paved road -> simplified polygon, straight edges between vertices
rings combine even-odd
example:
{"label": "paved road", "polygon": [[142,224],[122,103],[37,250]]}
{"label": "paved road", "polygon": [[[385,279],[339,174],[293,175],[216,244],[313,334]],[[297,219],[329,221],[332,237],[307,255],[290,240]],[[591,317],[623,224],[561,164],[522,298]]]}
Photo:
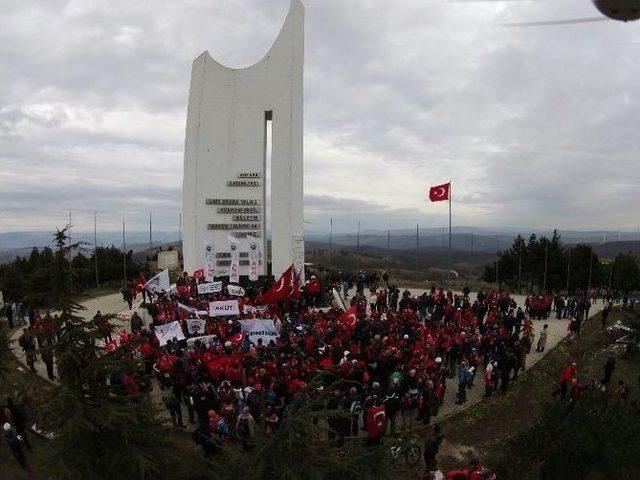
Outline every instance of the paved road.
{"label": "paved road", "polygon": [[[445,398],[444,402],[435,420],[438,421],[461,411],[483,400],[484,389],[482,380],[479,376],[474,387],[468,390],[466,403],[462,405],[456,405],[457,379],[448,379]],[[567,335],[567,319],[556,320],[553,314],[548,320],[533,320],[535,337],[534,346],[537,341],[539,333],[545,323],[549,323],[547,349],[541,353],[533,351],[526,357],[526,368],[530,367],[540,360]],[[89,320],[99,309],[103,314],[127,312],[128,307],[120,294],[112,294],[88,300],[81,304],[86,308],[80,314]],[[25,366],[25,371],[27,370],[26,361],[24,354],[17,344],[17,339],[21,333],[21,329],[16,329],[11,335],[13,351]],[[43,363],[39,360],[36,364],[37,373],[46,379],[46,371]],[[590,315],[596,315],[604,305],[600,302],[593,305],[590,311]],[[523,306],[525,297],[521,295],[511,295],[519,306]],[[123,316],[122,319],[113,322],[129,330],[129,325]],[[149,321],[145,309],[139,309],[140,313],[147,323]],[[421,294],[423,290],[410,289],[413,294]],[[141,302],[140,298],[134,304],[134,310]]]}

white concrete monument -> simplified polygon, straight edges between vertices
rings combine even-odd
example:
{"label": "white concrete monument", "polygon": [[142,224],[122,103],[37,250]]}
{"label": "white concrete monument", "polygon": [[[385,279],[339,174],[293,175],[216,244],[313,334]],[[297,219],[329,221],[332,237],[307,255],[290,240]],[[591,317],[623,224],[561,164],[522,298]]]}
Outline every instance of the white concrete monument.
{"label": "white concrete monument", "polygon": [[[206,51],[193,62],[186,129],[183,188],[183,252],[185,269],[190,272],[205,267],[205,244],[214,243],[216,276],[228,275],[231,258],[228,236],[239,239],[240,274],[248,275],[249,256],[247,236],[257,238],[262,256],[259,267],[260,274],[266,274],[266,236],[270,229],[272,242],[271,254],[272,272],[276,277],[293,262],[300,271],[304,261],[303,226],[303,71],[304,49],[304,7],[299,0],[293,0],[281,31],[267,54],[254,65],[241,69],[228,68],[215,61]],[[270,228],[266,225],[267,193],[267,147],[271,144]]]}

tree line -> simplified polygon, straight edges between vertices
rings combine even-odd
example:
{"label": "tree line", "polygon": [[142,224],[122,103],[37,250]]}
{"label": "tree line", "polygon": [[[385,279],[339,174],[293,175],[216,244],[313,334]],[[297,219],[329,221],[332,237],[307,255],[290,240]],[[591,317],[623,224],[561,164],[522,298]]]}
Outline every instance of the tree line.
{"label": "tree line", "polygon": [[486,266],[481,279],[493,283],[498,283],[500,288],[506,286],[521,292],[567,291],[571,294],[591,288],[610,288],[626,293],[640,289],[640,263],[637,256],[630,254],[619,254],[613,261],[607,262],[600,258],[591,245],[581,244],[570,246],[563,245],[560,235],[555,230],[551,238],[531,234],[527,240],[519,234],[508,249],[497,252],[496,261]]}
{"label": "tree line", "polygon": [[[72,290],[75,294],[101,286],[122,286],[124,263],[122,250],[114,246],[99,247],[89,252],[83,250],[81,245],[76,249],[67,251],[64,257],[56,259],[56,253],[50,246],[39,249],[34,247],[28,256],[18,257],[13,261],[0,265],[0,289],[3,293],[5,301],[10,300],[26,301],[31,306],[43,308],[52,307],[54,303],[53,294],[56,268],[63,268],[70,272]],[[129,250],[126,254],[127,279],[131,280],[138,277],[144,266],[133,260],[133,251]],[[96,264],[99,271],[96,284]],[[61,266],[55,263],[61,261]]]}

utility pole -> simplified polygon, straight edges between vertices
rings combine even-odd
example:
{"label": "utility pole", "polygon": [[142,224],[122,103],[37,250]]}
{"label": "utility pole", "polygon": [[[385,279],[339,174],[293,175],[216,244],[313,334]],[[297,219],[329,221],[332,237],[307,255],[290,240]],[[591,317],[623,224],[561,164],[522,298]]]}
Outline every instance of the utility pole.
{"label": "utility pole", "polygon": [[590,261],[589,270],[588,284],[587,293],[587,298],[590,299],[590,294],[592,278],[593,257],[593,247],[591,247]]}
{"label": "utility pole", "polygon": [[521,278],[522,258],[522,244],[519,244],[518,255],[518,290],[520,293],[521,289]]}
{"label": "utility pole", "polygon": [[569,248],[568,251],[568,257],[567,274],[567,278],[566,287],[567,295],[569,295],[570,281],[571,258],[571,248]]}
{"label": "utility pole", "polygon": [[153,213],[149,212],[149,246],[151,250],[152,248],[152,214]]}
{"label": "utility pole", "polygon": [[548,239],[545,243],[545,249],[544,270],[543,287],[542,292],[544,294],[546,294],[547,275],[548,267]]}
{"label": "utility pole", "polygon": [[332,257],[332,244],[333,224],[333,220],[334,219],[330,218],[330,223],[329,242],[329,262],[330,270],[333,266]]}
{"label": "utility pole", "polygon": [[99,284],[98,261],[98,257],[97,234],[97,210],[94,213],[94,260],[95,274],[96,288],[99,288]]}
{"label": "utility pole", "polygon": [[127,282],[127,255],[126,248],[125,225],[125,217],[123,213],[122,225],[122,229],[123,251],[123,282],[124,280],[123,288],[126,288]]}
{"label": "utility pole", "polygon": [[179,228],[178,235],[179,233],[179,238],[178,239],[180,244],[182,241],[182,235],[181,230],[182,218],[182,214],[180,210],[179,215]]}
{"label": "utility pole", "polygon": [[419,248],[419,226],[420,225],[416,224],[416,248],[415,269],[415,277],[414,279],[417,283],[418,275],[418,268]]}
{"label": "utility pole", "polygon": [[390,253],[390,227],[388,224],[387,241],[387,251],[386,262],[386,266],[385,270],[387,271],[388,274],[389,268],[389,258],[391,254]]}

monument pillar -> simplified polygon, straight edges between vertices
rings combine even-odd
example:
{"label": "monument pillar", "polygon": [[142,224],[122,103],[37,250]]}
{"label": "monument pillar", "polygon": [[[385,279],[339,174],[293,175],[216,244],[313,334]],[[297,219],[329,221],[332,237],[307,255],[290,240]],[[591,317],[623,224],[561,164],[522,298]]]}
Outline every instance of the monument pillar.
{"label": "monument pillar", "polygon": [[[193,63],[188,107],[185,146],[183,190],[183,253],[185,270],[192,272],[204,266],[205,242],[212,242],[215,248],[217,276],[227,275],[230,262],[229,235],[238,239],[240,252],[240,275],[248,274],[248,252],[247,235],[258,238],[262,255],[260,273],[267,274],[267,230],[271,233],[271,254],[272,272],[276,277],[292,263],[303,272],[304,253],[303,234],[303,73],[304,51],[304,8],[300,0],[293,0],[283,26],[271,48],[262,59],[250,67],[239,69],[226,68],[204,51]],[[267,196],[267,143],[271,144],[270,200]],[[270,204],[270,226],[266,224],[266,213]],[[266,138],[270,123],[271,139]]]}

